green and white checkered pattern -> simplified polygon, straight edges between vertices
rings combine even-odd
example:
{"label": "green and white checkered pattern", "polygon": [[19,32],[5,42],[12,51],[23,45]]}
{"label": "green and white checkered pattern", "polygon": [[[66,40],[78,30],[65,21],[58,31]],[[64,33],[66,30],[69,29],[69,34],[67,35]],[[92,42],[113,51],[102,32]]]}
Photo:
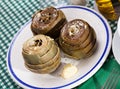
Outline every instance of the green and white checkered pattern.
{"label": "green and white checkered pattern", "polygon": [[[8,73],[7,67],[6,64],[6,57],[8,48],[11,41],[16,33],[20,28],[23,24],[24,24],[29,20],[30,20],[32,15],[36,10],[44,8],[48,6],[55,5],[58,3],[52,2],[55,0],[0,0],[0,89],[21,89],[21,87],[20,87],[13,81]],[[113,34],[116,29],[116,26],[117,22],[115,21],[109,21],[109,23],[112,29],[113,32]],[[95,2],[91,0],[88,5],[88,7],[94,8],[93,7],[93,3]],[[66,2],[67,5],[67,2],[63,0],[63,1]]]}

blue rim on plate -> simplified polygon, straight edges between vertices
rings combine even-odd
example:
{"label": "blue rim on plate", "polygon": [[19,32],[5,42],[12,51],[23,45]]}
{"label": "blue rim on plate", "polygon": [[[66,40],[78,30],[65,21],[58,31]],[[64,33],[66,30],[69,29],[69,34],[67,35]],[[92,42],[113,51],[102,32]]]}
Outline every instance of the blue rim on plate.
{"label": "blue rim on plate", "polygon": [[[56,87],[49,88],[45,88],[45,89],[61,88],[63,88],[72,84],[73,84],[78,81],[82,79],[88,75],[88,74],[92,72],[92,70],[93,70],[97,67],[95,66],[99,66],[98,65],[101,61],[105,54],[108,48],[109,42],[110,41],[109,38],[110,40],[109,29],[106,23],[102,17],[94,11],[88,8],[80,6],[62,6],[64,7],[59,7],[59,9],[64,9],[71,8],[82,9],[87,11],[95,15],[100,19],[104,26],[106,31],[106,36],[107,40],[105,46],[105,48],[103,52],[98,61],[91,70],[89,70],[86,74],[74,81],[68,84]],[[44,88],[40,87],[42,88],[39,87],[33,86],[32,86],[26,83],[17,77],[17,75],[15,74],[11,65],[11,58],[10,60],[11,56],[11,51],[14,44],[14,42],[16,39],[18,35],[19,35],[23,28],[24,27],[29,24],[31,20],[29,21],[18,31],[16,35],[12,41],[8,51],[7,59],[8,63],[7,61],[9,69],[9,70],[13,77],[21,84],[29,88],[35,88],[39,89],[37,88],[41,89],[41,88],[44,89]]]}

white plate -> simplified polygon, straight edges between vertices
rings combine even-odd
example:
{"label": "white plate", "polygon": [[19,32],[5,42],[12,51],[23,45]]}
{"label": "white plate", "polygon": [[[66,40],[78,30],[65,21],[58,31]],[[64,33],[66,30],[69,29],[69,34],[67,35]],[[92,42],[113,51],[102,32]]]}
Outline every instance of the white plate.
{"label": "white plate", "polygon": [[115,57],[115,58],[120,65],[120,37],[118,33],[118,31],[116,31],[113,38],[112,47],[113,53]]}
{"label": "white plate", "polygon": [[23,44],[27,39],[33,36],[31,31],[30,28],[31,20],[26,23],[17,33],[13,40],[12,41],[8,50],[7,59],[7,66],[10,74],[14,81],[20,85],[22,87],[27,89],[32,88],[46,88],[44,89],[51,88],[62,88],[67,89],[72,88],[78,85],[79,85],[89,79],[92,75],[96,73],[103,64],[105,61],[109,53],[111,46],[112,35],[111,30],[107,22],[104,18],[104,17],[100,15],[100,14],[93,10],[85,7],[79,6],[63,6],[65,7],[60,7],[60,8],[64,13],[69,21],[74,19],[77,18],[82,19],[88,22],[94,29],[96,33],[97,37],[98,47],[95,53],[91,57],[84,60],[85,59],[82,59],[78,61],[71,59],[66,58],[62,58],[62,62],[72,63],[72,64],[77,66],[78,68],[78,72],[75,76],[68,79],[64,79],[59,76],[59,73],[45,74],[39,74],[33,73],[26,69],[24,65],[24,60],[21,53]]}

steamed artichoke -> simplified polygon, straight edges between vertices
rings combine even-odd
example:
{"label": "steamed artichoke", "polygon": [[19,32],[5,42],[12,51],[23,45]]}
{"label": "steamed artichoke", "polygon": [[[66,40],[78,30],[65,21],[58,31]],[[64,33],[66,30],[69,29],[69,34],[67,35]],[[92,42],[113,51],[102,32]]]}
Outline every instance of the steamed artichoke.
{"label": "steamed artichoke", "polygon": [[56,70],[60,63],[60,50],[59,48],[53,39],[47,36],[40,34],[38,35],[37,35],[27,40],[23,45],[22,54],[24,58],[25,64],[26,67],[30,70],[34,72],[43,73],[50,73]]}
{"label": "steamed artichoke", "polygon": [[59,37],[60,31],[61,29],[67,21],[65,16],[63,12],[59,9],[57,9],[53,7],[48,7],[43,10],[40,10],[35,13],[32,18],[32,20],[31,29],[34,35],[39,34],[44,34],[49,36],[53,38],[55,38]]}
{"label": "steamed artichoke", "polygon": [[96,39],[96,35],[94,30],[86,21],[79,19],[75,19],[69,22],[62,28],[61,33],[59,39],[59,43],[63,51],[69,56],[73,58],[78,59],[85,58],[91,56],[94,52],[96,48],[97,41]]}

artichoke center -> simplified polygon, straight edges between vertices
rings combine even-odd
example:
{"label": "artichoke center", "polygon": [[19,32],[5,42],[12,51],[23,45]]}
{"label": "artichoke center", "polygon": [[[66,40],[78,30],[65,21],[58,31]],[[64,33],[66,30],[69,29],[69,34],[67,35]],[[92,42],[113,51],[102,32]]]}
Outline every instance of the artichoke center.
{"label": "artichoke center", "polygon": [[35,40],[35,41],[34,45],[37,46],[41,46],[42,44],[42,40],[40,38],[39,40]]}
{"label": "artichoke center", "polygon": [[72,36],[78,33],[79,32],[79,28],[77,27],[75,26],[77,25],[72,25],[72,27],[71,25],[69,29],[68,32],[69,30],[69,35]]}
{"label": "artichoke center", "polygon": [[57,16],[57,10],[55,8],[49,7],[51,8],[48,8],[42,11],[41,13],[40,20],[39,18],[40,23],[48,24],[49,23],[50,23],[53,19],[54,21]]}

